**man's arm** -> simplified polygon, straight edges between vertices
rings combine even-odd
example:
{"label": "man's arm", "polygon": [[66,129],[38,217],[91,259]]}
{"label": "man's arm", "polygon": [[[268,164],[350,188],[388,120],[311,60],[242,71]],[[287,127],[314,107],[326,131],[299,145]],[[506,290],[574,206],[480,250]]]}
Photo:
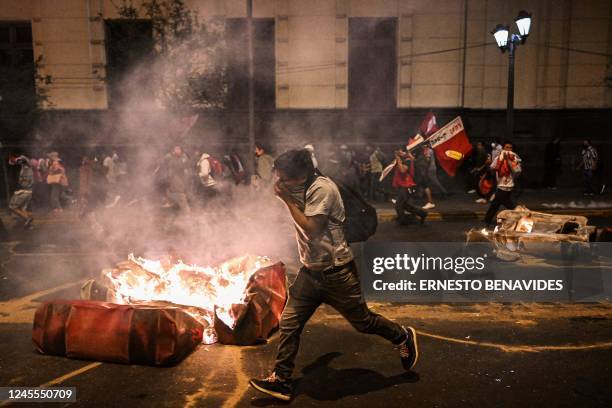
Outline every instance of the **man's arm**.
{"label": "man's arm", "polygon": [[495,170],[497,170],[499,166],[500,162],[501,152],[500,155],[497,156],[490,165],[490,169]]}
{"label": "man's arm", "polygon": [[210,177],[211,169],[210,163],[208,158],[205,158],[199,162],[199,176],[202,178],[207,178],[209,175]]}
{"label": "man's arm", "polygon": [[510,168],[511,170],[515,175],[521,173],[522,169],[520,161],[515,158],[517,157],[513,157],[512,161],[508,158],[505,159],[509,161]]}
{"label": "man's arm", "polygon": [[287,206],[292,217],[304,232],[307,238],[311,240],[319,236],[325,227],[328,217],[324,215],[307,216],[302,212],[285,187],[278,181],[275,185],[275,193]]}
{"label": "man's arm", "polygon": [[[405,173],[409,171],[409,167],[408,166],[402,158],[400,154],[396,154],[396,163],[398,167],[399,172],[401,173]],[[411,153],[407,153],[405,157],[411,161],[415,158],[414,157]]]}
{"label": "man's arm", "polygon": [[593,163],[593,170],[597,169],[598,161],[598,153],[596,149],[594,148],[590,148],[592,149]]}

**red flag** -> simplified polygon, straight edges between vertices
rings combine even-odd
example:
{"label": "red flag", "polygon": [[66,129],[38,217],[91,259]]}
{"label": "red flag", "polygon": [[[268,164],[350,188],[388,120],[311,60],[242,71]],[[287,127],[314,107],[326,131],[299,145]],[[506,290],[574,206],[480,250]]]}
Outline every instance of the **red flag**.
{"label": "red flag", "polygon": [[460,117],[457,117],[451,121],[427,139],[434,151],[438,162],[445,172],[451,176],[455,175],[457,169],[464,159],[469,155],[472,150],[472,146],[469,141]]}
{"label": "red flag", "polygon": [[181,117],[177,117],[170,121],[168,125],[168,131],[172,137],[179,139],[185,136],[198,120],[199,114],[193,114],[195,115]]}
{"label": "red flag", "polygon": [[419,132],[424,138],[434,133],[439,130],[437,123],[436,118],[432,111],[429,111],[425,118],[421,123],[419,128]]}

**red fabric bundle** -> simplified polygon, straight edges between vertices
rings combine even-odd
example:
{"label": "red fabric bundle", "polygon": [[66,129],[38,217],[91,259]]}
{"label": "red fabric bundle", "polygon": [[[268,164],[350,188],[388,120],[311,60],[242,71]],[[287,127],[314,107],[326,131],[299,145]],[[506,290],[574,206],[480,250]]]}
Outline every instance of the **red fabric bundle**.
{"label": "red fabric bundle", "polygon": [[121,363],[143,364],[160,366],[174,364],[181,360],[194,350],[202,342],[203,326],[182,309],[175,307],[161,307],[134,305],[119,305],[105,302],[89,301],[53,301],[42,304],[35,314],[32,338],[39,352],[47,354],[64,355],[71,358],[88,359]]}
{"label": "red fabric bundle", "polygon": [[287,298],[285,265],[280,262],[273,265],[260,269],[252,275],[247,286],[245,304],[235,305],[230,312],[237,321],[233,328],[229,327],[215,315],[214,325],[220,344],[250,345],[265,342],[271,333],[278,328],[280,320]]}

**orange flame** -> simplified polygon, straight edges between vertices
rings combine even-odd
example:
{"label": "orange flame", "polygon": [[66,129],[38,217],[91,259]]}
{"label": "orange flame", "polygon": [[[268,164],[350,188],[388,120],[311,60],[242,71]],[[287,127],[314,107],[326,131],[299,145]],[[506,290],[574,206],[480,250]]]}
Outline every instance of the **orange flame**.
{"label": "orange flame", "polygon": [[197,312],[189,311],[199,320],[207,324],[204,334],[204,343],[208,344],[216,342],[216,334],[213,327],[214,314],[230,328],[235,326],[236,320],[232,313],[232,305],[244,303],[247,285],[252,274],[261,268],[272,264],[268,258],[247,255],[229,260],[215,267],[204,267],[186,264],[179,260],[175,262],[146,259],[129,254],[127,263],[120,264],[118,268],[106,271],[102,274],[110,281],[112,302],[124,304],[151,302],[168,302],[179,305],[197,308]]}

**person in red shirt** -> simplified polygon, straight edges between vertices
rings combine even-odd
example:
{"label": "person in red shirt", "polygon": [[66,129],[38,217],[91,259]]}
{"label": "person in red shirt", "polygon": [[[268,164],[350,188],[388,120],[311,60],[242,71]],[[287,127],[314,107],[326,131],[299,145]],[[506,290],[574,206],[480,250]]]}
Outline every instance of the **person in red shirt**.
{"label": "person in red shirt", "polygon": [[420,217],[421,225],[427,216],[427,212],[418,206],[414,205],[412,197],[415,191],[416,184],[414,181],[414,157],[411,153],[399,150],[395,154],[396,165],[392,182],[393,187],[397,192],[397,199],[395,203],[395,207],[397,215],[398,222],[402,225],[408,224],[413,220],[415,215]]}

